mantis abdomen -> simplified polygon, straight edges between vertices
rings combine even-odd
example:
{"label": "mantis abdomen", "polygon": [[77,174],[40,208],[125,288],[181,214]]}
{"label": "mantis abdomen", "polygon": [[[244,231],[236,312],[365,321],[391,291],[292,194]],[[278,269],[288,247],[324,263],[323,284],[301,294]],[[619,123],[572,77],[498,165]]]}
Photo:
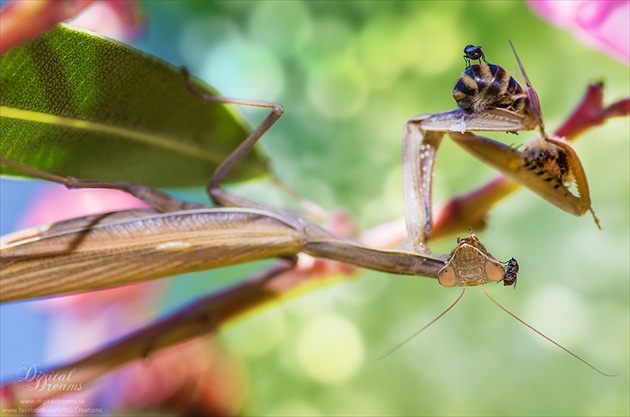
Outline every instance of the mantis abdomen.
{"label": "mantis abdomen", "polygon": [[89,290],[247,262],[262,259],[295,255],[302,249],[303,233],[280,219],[255,210],[201,209],[183,212],[159,213],[149,210],[138,210],[85,217],[64,222],[41,226],[4,237],[0,243],[0,298],[2,302],[81,290]]}

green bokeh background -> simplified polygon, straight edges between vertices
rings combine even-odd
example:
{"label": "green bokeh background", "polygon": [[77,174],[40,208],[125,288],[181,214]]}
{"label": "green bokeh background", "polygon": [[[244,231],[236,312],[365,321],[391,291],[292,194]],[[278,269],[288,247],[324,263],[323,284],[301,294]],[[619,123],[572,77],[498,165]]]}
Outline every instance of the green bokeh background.
{"label": "green bokeh background", "polygon": [[[366,272],[354,279],[295,298],[226,330],[219,339],[244,362],[250,383],[247,415],[628,415],[629,381],[629,122],[625,117],[588,133],[575,145],[589,176],[593,205],[605,229],[598,232],[590,216],[572,217],[523,189],[494,210],[481,240],[498,259],[517,258],[522,268],[517,290],[493,285],[489,291],[516,314],[605,371],[619,374],[614,379],[600,376],[499,311],[476,289],[470,289],[461,303],[432,328],[386,359],[377,358],[442,311],[456,297],[458,290],[446,290],[431,280]],[[461,50],[465,44],[482,44],[488,60],[519,74],[507,42],[511,38],[540,96],[548,127],[556,128],[577,103],[589,82],[604,80],[609,102],[630,95],[628,67],[580,43],[571,34],[541,20],[521,1],[459,2],[170,2],[145,2],[150,24],[147,36],[136,45],[177,65],[184,64],[225,95],[275,101],[284,105],[287,112],[262,143],[281,179],[327,209],[348,209],[363,229],[402,216],[401,127],[413,114],[438,112],[454,108],[451,89],[464,67]],[[439,154],[434,188],[438,204],[497,175],[447,140]],[[170,307],[207,288],[209,281],[227,283],[255,268],[248,266],[178,279],[170,300]],[[258,197],[268,192],[257,183],[244,188]],[[454,238],[436,244],[435,250],[448,251],[455,245]],[[524,132],[518,136],[498,136],[517,144],[532,136]],[[265,113],[245,110],[254,124]]]}
{"label": "green bokeh background", "polygon": [[[488,249],[499,259],[517,258],[521,267],[518,289],[490,286],[489,291],[511,311],[605,371],[619,374],[614,378],[604,378],[522,326],[491,304],[478,289],[470,289],[457,307],[434,326],[386,359],[378,358],[452,303],[459,290],[442,288],[433,280],[366,272],[344,282],[290,300],[223,331],[218,338],[243,364],[249,382],[246,415],[627,415],[629,411],[629,187],[629,121],[625,117],[586,134],[575,146],[589,176],[593,205],[605,229],[598,231],[589,215],[579,218],[566,214],[528,191],[521,191],[491,211],[488,230],[479,235]],[[146,34],[133,45],[190,70],[227,96],[275,101],[285,105],[286,114],[262,141],[278,176],[305,196],[329,210],[344,209],[352,214],[362,230],[402,216],[401,132],[404,122],[413,115],[454,109],[451,89],[464,67],[462,48],[469,43],[483,45],[488,60],[519,74],[507,40],[513,41],[540,97],[549,129],[558,126],[579,100],[589,82],[604,80],[608,102],[630,95],[628,67],[578,42],[572,35],[539,19],[520,1],[415,2],[181,1],[148,1],[144,3],[149,23]],[[437,205],[498,175],[446,139],[439,154],[434,188]],[[261,267],[257,264],[176,278],[164,309],[170,309],[203,292],[232,283]],[[277,197],[267,183],[242,185],[240,192],[274,201]],[[434,251],[448,252],[454,247],[454,237],[435,243]],[[255,125],[266,113],[245,108],[244,113]],[[518,144],[532,136],[523,132],[518,136],[496,136]]]}

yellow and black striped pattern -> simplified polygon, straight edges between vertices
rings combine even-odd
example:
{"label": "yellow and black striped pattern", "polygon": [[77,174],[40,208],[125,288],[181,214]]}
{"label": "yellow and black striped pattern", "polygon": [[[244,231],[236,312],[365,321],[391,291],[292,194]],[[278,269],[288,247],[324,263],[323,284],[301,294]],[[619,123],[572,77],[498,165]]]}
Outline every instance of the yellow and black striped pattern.
{"label": "yellow and black striped pattern", "polygon": [[453,91],[453,96],[459,107],[468,113],[476,113],[492,108],[502,108],[522,112],[525,107],[527,96],[520,84],[504,69],[496,64],[480,63],[468,67],[458,80]]}

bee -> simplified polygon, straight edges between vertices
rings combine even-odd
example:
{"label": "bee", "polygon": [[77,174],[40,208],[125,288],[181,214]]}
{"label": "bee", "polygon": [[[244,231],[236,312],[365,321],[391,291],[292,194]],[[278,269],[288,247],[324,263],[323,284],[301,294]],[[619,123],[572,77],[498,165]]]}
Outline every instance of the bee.
{"label": "bee", "polygon": [[502,279],[504,286],[508,286],[512,285],[516,288],[517,279],[517,275],[519,270],[519,265],[515,258],[511,258],[510,260],[506,262],[505,271]]}
{"label": "bee", "polygon": [[[502,108],[514,111],[522,114],[529,111],[528,100],[528,95],[519,83],[501,66],[489,63],[486,59],[481,46],[467,45],[464,49],[464,57],[467,67],[457,81],[452,94],[459,107],[467,113],[478,113],[491,108]],[[471,60],[479,60],[478,64],[471,64]]]}

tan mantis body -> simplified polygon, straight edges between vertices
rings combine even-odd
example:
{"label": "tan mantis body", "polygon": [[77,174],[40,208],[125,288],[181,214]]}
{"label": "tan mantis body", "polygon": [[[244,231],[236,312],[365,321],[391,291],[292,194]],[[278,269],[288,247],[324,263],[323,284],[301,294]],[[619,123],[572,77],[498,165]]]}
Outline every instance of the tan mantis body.
{"label": "tan mantis body", "polygon": [[209,208],[163,213],[147,210],[134,210],[87,217],[36,227],[5,236],[1,242],[2,275],[0,281],[2,288],[0,298],[3,302],[83,290],[91,290],[189,272],[210,269],[263,259],[282,257],[291,258],[302,252],[312,255],[391,273],[437,277],[437,273],[444,264],[442,260],[406,252],[373,249],[332,234],[311,223],[263,210],[236,208]]}
{"label": "tan mantis body", "polygon": [[[432,179],[435,154],[445,132],[476,156],[485,157],[507,174],[517,173],[514,178],[572,214],[582,214],[591,207],[586,178],[575,153],[563,142],[547,138],[542,127],[542,119],[534,106],[520,112],[495,107],[473,115],[460,109],[435,115],[416,116],[407,123],[403,136],[405,200],[408,235],[414,252],[375,249],[329,232],[302,217],[286,211],[273,209],[227,193],[218,186],[283,112],[276,104],[209,97],[197,91],[189,82],[188,87],[208,101],[255,105],[272,109],[270,115],[217,170],[210,181],[207,191],[218,204],[232,208],[211,208],[179,201],[151,188],[123,183],[84,181],[52,175],[2,158],[1,163],[34,176],[58,182],[73,188],[95,187],[121,189],[149,203],[156,210],[134,210],[80,218],[30,229],[6,236],[1,241],[0,300],[7,301],[101,288],[267,258],[294,258],[299,252],[380,271],[437,278],[443,286],[468,286],[500,281],[505,273],[503,266],[487,251],[474,235],[461,239],[451,254],[433,254],[427,245],[432,232]],[[528,157],[509,147],[468,133],[474,131],[509,131],[529,130],[541,127],[544,144],[559,146],[572,160],[566,163],[567,171],[553,169],[558,163],[551,158],[541,169],[562,182],[562,187],[555,187],[537,175],[519,168]],[[214,325],[209,323],[203,327],[170,339],[170,343],[213,330]],[[576,182],[582,195],[573,200],[566,194],[570,178]],[[540,146],[523,150],[530,157]],[[154,346],[161,346],[152,335],[148,340]],[[204,309],[198,312],[205,318],[209,313]]]}
{"label": "tan mantis body", "polygon": [[[303,218],[283,210],[273,209],[223,191],[219,185],[283,113],[282,107],[273,103],[220,98],[204,95],[191,84],[189,74],[185,71],[188,89],[208,101],[241,104],[271,108],[271,113],[215,172],[208,185],[209,194],[219,205],[243,208],[218,209],[182,202],[152,188],[119,182],[84,180],[60,177],[2,158],[0,162],[9,167],[74,188],[96,187],[121,189],[145,201],[161,213],[132,211],[73,220],[33,229],[3,238],[0,256],[2,260],[1,301],[5,301],[99,288],[274,257],[291,257],[302,251],[312,255],[386,272],[436,277],[448,256],[433,254],[427,245],[432,229],[432,179],[436,151],[445,132],[473,154],[486,159],[507,173],[515,172],[515,179],[572,213],[581,215],[590,205],[586,177],[575,152],[566,144],[553,140],[546,140],[535,91],[529,86],[527,106],[520,106],[517,111],[493,107],[478,113],[468,113],[460,109],[433,115],[416,116],[407,122],[403,136],[403,175],[408,236],[414,252],[391,251],[369,248],[347,239],[330,233]],[[567,166],[583,194],[579,197],[571,196],[561,176],[552,185],[538,172],[520,169],[517,164],[526,165],[528,159],[506,145],[467,133],[473,131],[509,131],[530,130],[540,126],[544,143],[554,147],[557,142],[566,149],[569,160]],[[554,175],[550,161],[542,169]]]}

